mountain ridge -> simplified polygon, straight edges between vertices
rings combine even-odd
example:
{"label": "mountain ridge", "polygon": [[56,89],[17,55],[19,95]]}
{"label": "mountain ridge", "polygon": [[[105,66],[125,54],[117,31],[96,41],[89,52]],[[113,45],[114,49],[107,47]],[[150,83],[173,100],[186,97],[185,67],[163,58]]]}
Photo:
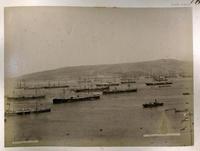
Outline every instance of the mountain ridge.
{"label": "mountain ridge", "polygon": [[179,73],[192,74],[193,70],[193,67],[192,62],[173,59],[158,59],[160,60],[155,60],[139,62],[133,62],[114,64],[89,65],[72,66],[59,68],[51,70],[44,71],[32,73],[24,75],[16,78],[22,80],[51,80],[55,79],[76,78],[83,76],[88,76],[103,75],[130,75],[135,76],[146,75],[151,73],[156,74],[165,74],[169,73],[174,74]]}

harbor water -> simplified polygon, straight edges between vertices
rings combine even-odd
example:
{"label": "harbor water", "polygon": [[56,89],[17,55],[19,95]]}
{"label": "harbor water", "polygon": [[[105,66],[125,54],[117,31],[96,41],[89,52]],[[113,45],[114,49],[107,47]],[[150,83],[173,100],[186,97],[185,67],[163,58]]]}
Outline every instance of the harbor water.
{"label": "harbor water", "polygon": [[[101,95],[101,99],[92,101],[82,101],[70,103],[58,104],[51,104],[51,112],[44,113],[40,114],[20,115],[5,116],[5,146],[86,146],[168,146],[191,145],[193,144],[193,83],[191,78],[183,78],[181,79],[174,79],[173,83],[170,87],[148,86],[147,87],[143,81],[138,81],[133,85],[137,87],[137,92],[118,94]],[[142,108],[144,103],[152,102],[156,99],[164,104],[163,106],[154,108]],[[46,97],[44,101],[48,102],[52,102],[51,97]],[[179,112],[175,112],[174,108],[181,111]],[[189,95],[182,95],[187,92]],[[189,112],[184,112],[183,110],[187,110]],[[34,101],[30,101],[34,105]]]}

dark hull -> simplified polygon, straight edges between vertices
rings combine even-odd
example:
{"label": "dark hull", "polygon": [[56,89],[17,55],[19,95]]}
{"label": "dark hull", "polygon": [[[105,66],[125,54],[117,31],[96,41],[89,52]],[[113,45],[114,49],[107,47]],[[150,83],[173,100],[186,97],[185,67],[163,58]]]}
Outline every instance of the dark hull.
{"label": "dark hull", "polygon": [[103,91],[103,94],[112,94],[123,93],[136,92],[137,92],[137,89],[130,89],[128,90],[113,90]]}
{"label": "dark hull", "polygon": [[43,109],[32,111],[21,111],[10,113],[6,113],[6,115],[28,115],[34,113],[40,113],[51,112],[51,109],[49,108],[45,109]]}
{"label": "dark hull", "polygon": [[96,84],[96,86],[119,86],[119,83],[108,83],[106,84]]}
{"label": "dark hull", "polygon": [[24,115],[31,114],[31,111],[21,111],[23,112],[18,112],[15,114],[20,115]]}
{"label": "dark hull", "polygon": [[173,83],[171,82],[150,82],[145,84],[148,86],[152,86],[159,85],[169,85]]}
{"label": "dark hull", "polygon": [[42,96],[27,96],[13,97],[7,97],[7,99],[21,100],[25,100],[34,99],[44,99],[45,97],[45,95],[40,95]]}
{"label": "dark hull", "polygon": [[150,108],[162,106],[165,104],[163,103],[149,103],[147,104],[143,104],[143,108]]}
{"label": "dark hull", "polygon": [[38,113],[51,112],[51,109],[43,109],[41,110],[33,111],[33,113]]}
{"label": "dark hull", "polygon": [[190,95],[190,93],[186,92],[181,94],[185,95]]}
{"label": "dark hull", "polygon": [[188,109],[179,110],[175,108],[168,108],[170,109],[165,109],[165,111],[171,111],[171,110],[175,112],[175,113],[182,112],[188,112]]}
{"label": "dark hull", "polygon": [[122,81],[121,84],[126,84],[137,83],[135,81]]}
{"label": "dark hull", "polygon": [[61,99],[56,99],[58,98],[53,99],[53,104],[69,103],[71,102],[86,101],[90,101],[98,99],[100,99],[100,96],[89,96],[87,97],[83,97],[75,98]]}
{"label": "dark hull", "polygon": [[58,88],[68,88],[70,86],[67,85],[63,85],[65,86],[48,86],[42,87],[45,89]]}
{"label": "dark hull", "polygon": [[66,85],[62,85],[64,86],[49,86],[35,87],[17,87],[17,89],[47,89],[60,88],[67,88],[70,86]]}

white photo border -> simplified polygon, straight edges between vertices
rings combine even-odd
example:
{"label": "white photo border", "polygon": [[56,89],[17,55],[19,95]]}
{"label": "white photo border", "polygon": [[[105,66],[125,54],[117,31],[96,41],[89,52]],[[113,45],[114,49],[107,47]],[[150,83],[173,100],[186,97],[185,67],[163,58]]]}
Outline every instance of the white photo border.
{"label": "white photo border", "polygon": [[[159,150],[166,151],[199,151],[200,149],[200,100],[199,102],[200,94],[200,78],[200,3],[198,7],[194,4],[190,4],[191,0],[151,0],[153,1],[147,0],[55,0],[28,0],[30,1],[24,0],[2,0],[0,3],[0,76],[0,129],[1,133],[0,142],[0,151],[6,150],[11,151],[28,151],[26,150],[33,151],[55,151],[53,150],[60,151],[106,151],[104,150],[112,151],[148,151],[161,151]],[[130,7],[128,8],[137,7],[137,8],[144,7],[142,8],[151,7],[192,7],[193,17],[193,51],[194,73],[194,146],[180,147],[49,147],[19,147],[5,148],[4,145],[4,7],[15,7],[17,6],[65,6],[98,7]]]}

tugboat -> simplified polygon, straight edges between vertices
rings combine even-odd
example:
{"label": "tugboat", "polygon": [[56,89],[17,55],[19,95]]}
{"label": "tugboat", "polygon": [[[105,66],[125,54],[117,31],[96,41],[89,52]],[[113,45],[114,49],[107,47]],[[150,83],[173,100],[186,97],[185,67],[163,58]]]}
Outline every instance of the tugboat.
{"label": "tugboat", "polygon": [[165,104],[161,102],[157,102],[156,98],[154,102],[152,102],[143,104],[143,108],[150,108],[162,106]]}

